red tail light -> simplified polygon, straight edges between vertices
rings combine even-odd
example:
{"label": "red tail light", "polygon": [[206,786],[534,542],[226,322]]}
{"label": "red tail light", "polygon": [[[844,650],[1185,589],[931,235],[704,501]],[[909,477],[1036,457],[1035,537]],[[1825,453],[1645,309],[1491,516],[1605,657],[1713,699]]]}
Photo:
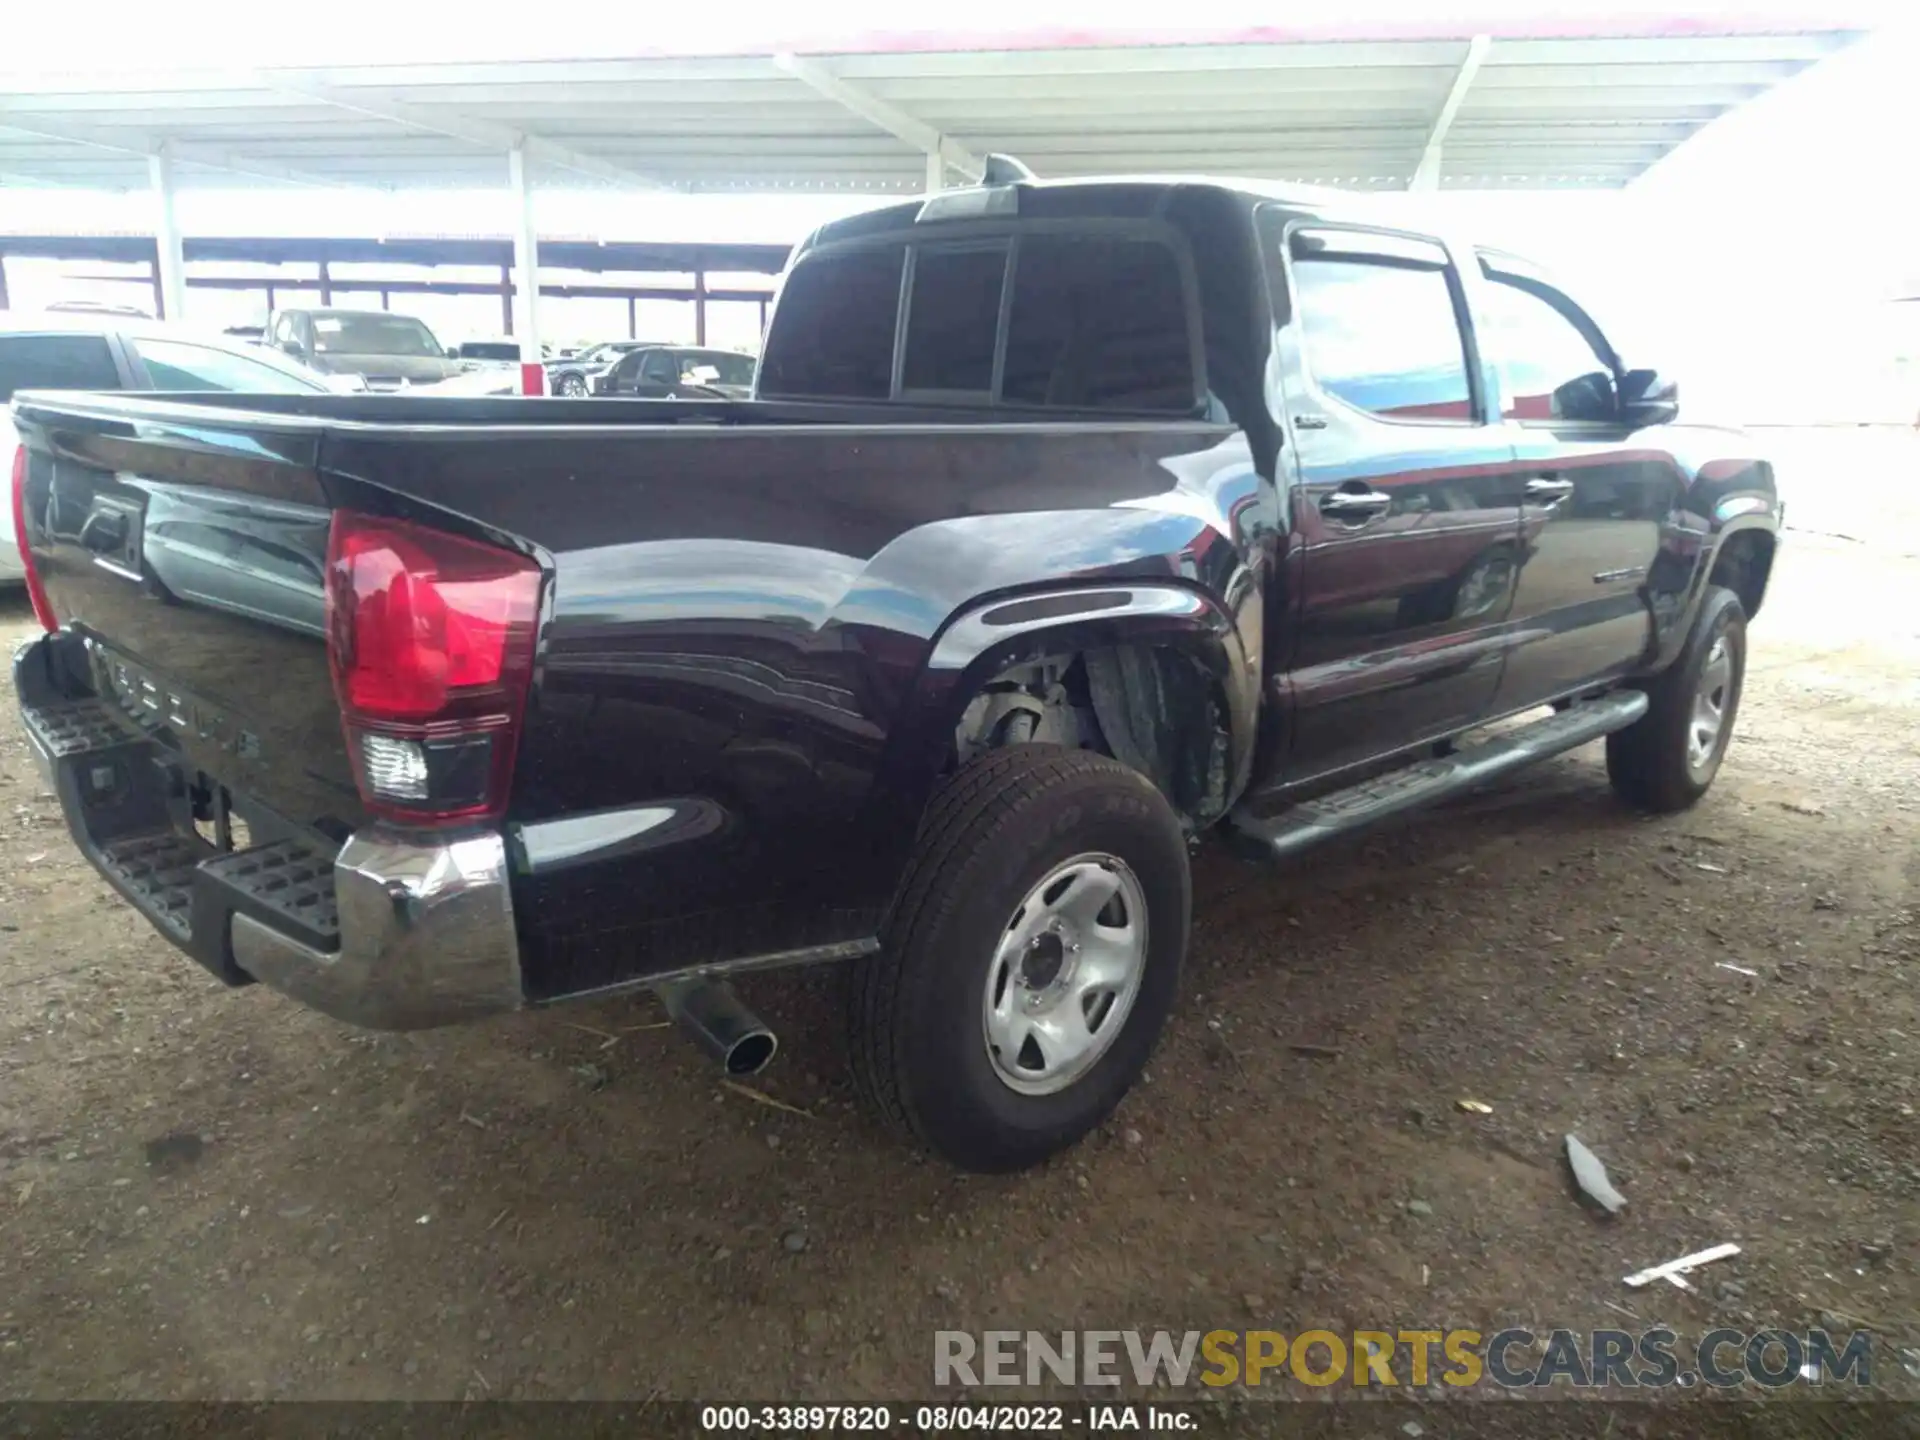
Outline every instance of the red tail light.
{"label": "red tail light", "polygon": [[20,444],[13,459],[11,483],[11,514],[20,556],[23,564],[26,587],[35,617],[46,631],[51,632],[59,627],[44,587],[37,573],[26,526],[26,504],[25,495],[28,461],[27,448]]}
{"label": "red tail light", "polygon": [[360,792],[370,811],[401,823],[430,825],[499,815],[506,802],[532,666],[541,575],[534,562],[514,552],[396,520],[337,510],[332,518],[326,588],[329,661]]}

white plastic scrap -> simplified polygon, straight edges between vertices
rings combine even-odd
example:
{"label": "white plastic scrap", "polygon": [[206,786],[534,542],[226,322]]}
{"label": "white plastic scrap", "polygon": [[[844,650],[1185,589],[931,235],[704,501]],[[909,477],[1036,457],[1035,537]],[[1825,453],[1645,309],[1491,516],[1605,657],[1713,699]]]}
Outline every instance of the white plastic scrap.
{"label": "white plastic scrap", "polygon": [[1760,973],[1756,970],[1728,962],[1716,962],[1716,968],[1731,971],[1745,976],[1757,978]]}
{"label": "white plastic scrap", "polygon": [[1632,1288],[1641,1288],[1660,1278],[1684,1290],[1692,1288],[1683,1277],[1699,1266],[1742,1253],[1738,1244],[1726,1243],[1702,1251],[1696,1252],[1625,1277],[1623,1283]]}

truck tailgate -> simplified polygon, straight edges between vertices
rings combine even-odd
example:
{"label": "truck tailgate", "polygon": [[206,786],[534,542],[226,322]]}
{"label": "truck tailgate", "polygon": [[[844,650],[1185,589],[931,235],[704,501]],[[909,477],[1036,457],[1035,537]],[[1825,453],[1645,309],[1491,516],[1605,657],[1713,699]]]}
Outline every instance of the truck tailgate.
{"label": "truck tailgate", "polygon": [[207,418],[129,420],[65,396],[56,410],[21,406],[19,424],[28,452],[26,502],[41,521],[36,563],[57,618],[86,641],[86,661],[99,699],[178,761],[181,783],[200,792],[202,806],[230,801],[235,814],[264,830],[290,826],[340,840],[363,820],[331,683],[324,634],[324,577],[331,510],[317,470],[320,430],[265,422],[229,427]]}

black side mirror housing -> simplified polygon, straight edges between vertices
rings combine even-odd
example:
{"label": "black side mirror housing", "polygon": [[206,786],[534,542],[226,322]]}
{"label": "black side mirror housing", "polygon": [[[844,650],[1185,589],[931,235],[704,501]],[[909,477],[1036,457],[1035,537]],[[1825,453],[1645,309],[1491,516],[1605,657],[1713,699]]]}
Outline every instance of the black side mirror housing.
{"label": "black side mirror housing", "polygon": [[280,341],[278,348],[288,355],[298,358],[302,357],[304,352],[298,341],[293,339],[288,339]]}
{"label": "black side mirror housing", "polygon": [[1635,428],[1644,428],[1673,422],[1679,414],[1679,395],[1677,382],[1654,369],[1645,368],[1626,371],[1620,384],[1620,402],[1623,421]]}

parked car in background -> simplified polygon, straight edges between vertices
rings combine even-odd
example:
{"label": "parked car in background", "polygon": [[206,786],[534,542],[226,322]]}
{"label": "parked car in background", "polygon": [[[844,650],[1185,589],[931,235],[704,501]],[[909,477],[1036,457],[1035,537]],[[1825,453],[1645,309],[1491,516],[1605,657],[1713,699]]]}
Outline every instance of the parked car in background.
{"label": "parked car in background", "polygon": [[445,380],[411,387],[404,393],[419,398],[451,396],[510,396],[523,394],[519,367],[487,364]]}
{"label": "parked car in background", "polygon": [[626,354],[642,348],[647,342],[628,340],[598,344],[565,361],[548,363],[546,367],[548,393],[560,396],[584,396],[594,393],[594,380],[611,368]]}
{"label": "parked car in background", "polygon": [[275,310],[267,326],[269,345],[323,373],[360,375],[372,391],[387,392],[451,377],[465,368],[423,322],[413,317],[382,311],[300,307]]}
{"label": "parked car in background", "polygon": [[[455,357],[469,365],[500,366],[517,366],[521,360],[520,343],[511,337],[464,340],[451,349]],[[543,362],[555,359],[553,346],[542,344],[541,349]]]}
{"label": "parked car in background", "polygon": [[683,398],[710,395],[739,399],[751,394],[755,365],[754,357],[735,352],[698,347],[649,346],[628,352],[609,370],[589,378],[590,394],[659,398]]}
{"label": "parked car in background", "polygon": [[[34,314],[0,313],[0,454],[14,455],[19,440],[12,427],[10,403],[15,390],[80,390],[243,391],[253,393],[326,393],[337,388],[321,375],[284,356],[226,336],[204,334],[107,309],[93,308]],[[10,506],[0,508],[0,585],[11,587],[25,579]]]}
{"label": "parked car in background", "polygon": [[129,304],[84,300],[57,301],[45,307],[46,311],[54,313],[95,315],[110,315],[146,319],[152,318],[150,311]]}

